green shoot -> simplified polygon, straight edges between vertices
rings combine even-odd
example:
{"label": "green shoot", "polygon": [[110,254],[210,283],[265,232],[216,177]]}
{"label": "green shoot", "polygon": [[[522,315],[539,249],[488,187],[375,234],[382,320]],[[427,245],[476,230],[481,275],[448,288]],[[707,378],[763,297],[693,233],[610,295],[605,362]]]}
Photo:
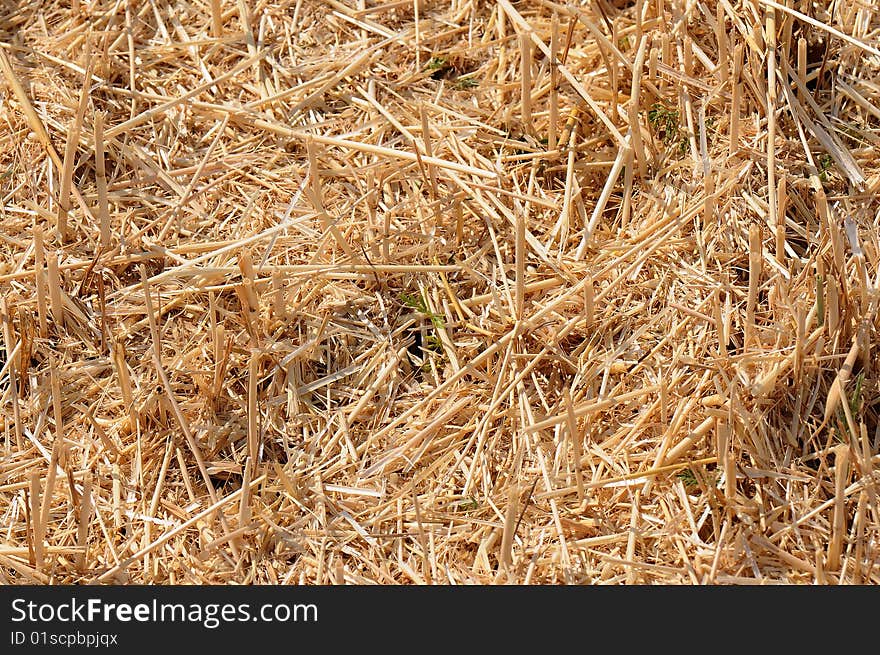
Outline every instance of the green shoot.
{"label": "green shoot", "polygon": [[436,335],[432,334],[426,336],[425,341],[425,348],[434,352],[441,353],[443,352],[443,346],[441,340]]}
{"label": "green shoot", "polygon": [[399,298],[403,304],[416,310],[425,315],[431,322],[435,328],[444,328],[445,324],[443,320],[443,317],[429,310],[423,297],[419,294],[410,294],[402,291]]}
{"label": "green shoot", "polygon": [[864,371],[860,371],[855,378],[855,386],[850,401],[851,414],[855,415],[861,412],[860,411],[862,406],[862,390],[865,373]]}
{"label": "green shoot", "polygon": [[825,153],[819,157],[818,161],[820,170],[819,173],[819,177],[822,182],[828,182],[828,173],[832,166],[833,162],[833,158],[829,154]]}
{"label": "green shoot", "polygon": [[478,86],[479,82],[471,75],[462,75],[457,78],[453,85],[455,89],[460,90],[467,90]]}
{"label": "green shoot", "polygon": [[668,146],[680,143],[682,138],[680,133],[679,124],[679,111],[668,108],[660,102],[653,104],[648,113],[648,122],[653,127],[656,134]]}
{"label": "green shoot", "polygon": [[677,146],[678,153],[682,155],[686,153],[688,145],[688,136],[680,128],[680,116],[677,110],[669,108],[658,102],[651,106],[648,112],[648,121],[654,130],[655,134],[661,139],[666,146]]}
{"label": "green shoot", "polygon": [[698,485],[698,482],[695,473],[689,469],[684,469],[678,473],[676,477],[683,481],[686,488],[690,489]]}

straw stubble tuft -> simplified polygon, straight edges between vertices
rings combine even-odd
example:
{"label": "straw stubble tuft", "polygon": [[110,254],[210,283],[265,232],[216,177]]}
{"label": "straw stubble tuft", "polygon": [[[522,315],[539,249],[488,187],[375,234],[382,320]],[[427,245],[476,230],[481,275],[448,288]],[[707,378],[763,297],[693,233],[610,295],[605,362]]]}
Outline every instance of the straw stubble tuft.
{"label": "straw stubble tuft", "polygon": [[4,578],[16,583],[279,584],[661,584],[880,583],[873,483],[878,431],[872,337],[878,310],[876,205],[880,59],[876,50],[876,0],[812,14],[803,2],[516,2],[206,2],[183,14],[166,4],[74,3],[72,9],[51,1],[19,7],[15,42],[0,47],[0,82],[8,93],[0,142],[0,304],[3,330],[0,390]]}

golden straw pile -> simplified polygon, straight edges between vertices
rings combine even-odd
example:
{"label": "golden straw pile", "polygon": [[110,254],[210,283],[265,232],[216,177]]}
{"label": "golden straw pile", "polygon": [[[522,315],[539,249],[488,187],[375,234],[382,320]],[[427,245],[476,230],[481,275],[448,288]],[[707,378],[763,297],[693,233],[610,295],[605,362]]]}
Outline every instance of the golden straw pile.
{"label": "golden straw pile", "polygon": [[789,0],[521,0],[75,0],[71,3],[12,0],[0,8],[0,225],[0,531],[0,584],[135,583],[176,584],[874,584],[880,581],[878,378],[875,365],[880,275],[880,2]]}

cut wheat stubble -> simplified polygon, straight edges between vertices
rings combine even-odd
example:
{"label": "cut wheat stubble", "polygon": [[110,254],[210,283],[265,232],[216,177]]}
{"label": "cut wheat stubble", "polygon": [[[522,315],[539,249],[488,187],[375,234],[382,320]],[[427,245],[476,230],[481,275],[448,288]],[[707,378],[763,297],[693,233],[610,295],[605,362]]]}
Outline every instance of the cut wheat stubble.
{"label": "cut wheat stubble", "polygon": [[550,0],[487,4],[299,0],[288,5],[210,2],[182,15],[162,5],[123,6],[89,17],[86,3],[19,13],[16,43],[0,47],[0,82],[9,93],[0,153],[4,201],[0,244],[2,473],[0,512],[9,519],[0,553],[5,578],[15,583],[539,584],[877,584],[875,453],[871,330],[876,320],[877,256],[872,189],[876,184],[877,58],[868,6],[838,8],[830,18],[772,0],[561,4]]}

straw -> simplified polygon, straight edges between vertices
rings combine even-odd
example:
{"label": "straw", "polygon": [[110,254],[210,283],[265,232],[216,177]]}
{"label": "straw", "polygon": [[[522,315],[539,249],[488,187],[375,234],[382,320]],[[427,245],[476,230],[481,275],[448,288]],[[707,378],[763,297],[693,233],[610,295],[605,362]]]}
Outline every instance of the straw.
{"label": "straw", "polygon": [[59,3],[24,3],[13,19],[15,38],[0,46],[0,81],[7,103],[0,133],[0,433],[0,501],[3,581],[15,584],[878,584],[876,346],[879,275],[876,192],[880,187],[878,0],[835,5],[759,0],[431,3],[408,0],[205,1],[182,13],[169,3]]}

